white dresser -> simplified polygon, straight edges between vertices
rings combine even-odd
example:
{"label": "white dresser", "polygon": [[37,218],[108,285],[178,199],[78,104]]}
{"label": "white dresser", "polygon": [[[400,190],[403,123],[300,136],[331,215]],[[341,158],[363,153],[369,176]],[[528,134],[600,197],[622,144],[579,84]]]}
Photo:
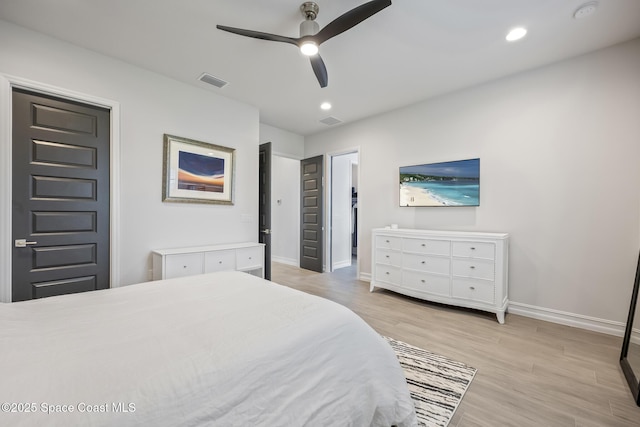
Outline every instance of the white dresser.
{"label": "white dresser", "polygon": [[456,232],[409,229],[385,229],[372,230],[372,270],[370,291],[377,287],[387,289],[410,296],[431,301],[481,310],[495,313],[499,322],[504,324],[504,315],[508,306],[508,249],[509,237],[507,233]]}
{"label": "white dresser", "polygon": [[234,243],[229,244],[206,246],[152,250],[152,268],[153,280],[166,279],[220,271],[236,270],[249,272],[264,278],[264,243]]}

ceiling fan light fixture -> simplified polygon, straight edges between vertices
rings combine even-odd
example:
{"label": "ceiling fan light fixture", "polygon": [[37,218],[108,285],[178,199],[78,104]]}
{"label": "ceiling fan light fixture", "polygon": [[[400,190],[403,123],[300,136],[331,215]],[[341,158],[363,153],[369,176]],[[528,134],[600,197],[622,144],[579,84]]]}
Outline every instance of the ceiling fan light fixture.
{"label": "ceiling fan light fixture", "polygon": [[510,30],[506,37],[506,40],[510,42],[516,41],[521,39],[527,34],[527,30],[523,27],[517,27]]}
{"label": "ceiling fan light fixture", "polygon": [[308,56],[312,56],[317,54],[318,52],[318,47],[316,43],[311,41],[308,41],[303,43],[300,47],[300,50],[304,55]]}

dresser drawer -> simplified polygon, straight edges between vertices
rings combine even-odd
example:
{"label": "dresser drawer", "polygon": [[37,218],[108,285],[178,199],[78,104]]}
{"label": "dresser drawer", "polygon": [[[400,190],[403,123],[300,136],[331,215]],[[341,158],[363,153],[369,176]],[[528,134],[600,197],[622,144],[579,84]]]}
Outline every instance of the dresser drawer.
{"label": "dresser drawer", "polygon": [[403,260],[402,264],[403,268],[433,273],[448,275],[450,274],[450,258],[437,257],[415,254],[409,254],[405,253],[403,256]]}
{"label": "dresser drawer", "polygon": [[263,264],[262,256],[263,257],[262,247],[249,247],[247,248],[241,248],[236,250],[236,268],[240,270],[256,268],[261,268]]}
{"label": "dresser drawer", "polygon": [[489,281],[485,282],[477,280],[454,278],[452,284],[452,297],[457,298],[481,302],[490,304],[494,304],[495,300],[495,284]]}
{"label": "dresser drawer", "polygon": [[493,243],[477,242],[453,242],[453,256],[458,257],[465,257],[495,260],[495,246]]}
{"label": "dresser drawer", "polygon": [[425,273],[405,270],[402,275],[402,285],[406,288],[443,296],[450,296],[450,277],[448,276],[433,275]]}
{"label": "dresser drawer", "polygon": [[375,277],[377,281],[382,282],[398,285],[401,283],[401,269],[397,267],[386,265],[376,264],[375,269],[376,274]]}
{"label": "dresser drawer", "polygon": [[236,269],[236,255],[234,250],[221,250],[223,251],[207,252],[205,253],[204,268],[205,273],[220,271],[227,271]]}
{"label": "dresser drawer", "polygon": [[397,266],[399,267],[401,264],[401,259],[402,257],[400,252],[395,251],[378,249],[376,252],[376,263]]}
{"label": "dresser drawer", "polygon": [[404,238],[402,244],[404,252],[412,252],[426,254],[448,256],[450,255],[451,242],[444,240],[416,239]]}
{"label": "dresser drawer", "polygon": [[474,259],[454,259],[452,270],[454,276],[474,278],[490,280],[494,280],[495,274],[495,266],[493,262],[484,260]]}
{"label": "dresser drawer", "polygon": [[401,250],[402,244],[402,240],[400,237],[388,236],[376,236],[375,245],[376,248],[383,249]]}
{"label": "dresser drawer", "polygon": [[203,253],[190,253],[188,254],[183,254],[167,255],[165,262],[165,279],[194,275],[203,273]]}

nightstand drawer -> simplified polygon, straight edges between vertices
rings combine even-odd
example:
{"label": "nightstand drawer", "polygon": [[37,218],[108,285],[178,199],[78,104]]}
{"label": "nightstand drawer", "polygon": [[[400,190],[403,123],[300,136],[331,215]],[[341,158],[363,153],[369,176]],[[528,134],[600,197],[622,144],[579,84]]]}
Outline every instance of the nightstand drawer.
{"label": "nightstand drawer", "polygon": [[192,253],[190,254],[176,254],[167,256],[165,268],[165,278],[172,278],[188,276],[203,273],[203,253]]}
{"label": "nightstand drawer", "polygon": [[241,270],[255,268],[261,268],[263,264],[262,257],[262,247],[250,247],[246,248],[236,249],[236,266],[238,270]]}
{"label": "nightstand drawer", "polygon": [[231,250],[223,250],[225,251],[205,252],[205,259],[204,263],[205,267],[205,273],[220,271],[230,271],[236,269],[236,256],[235,251]]}

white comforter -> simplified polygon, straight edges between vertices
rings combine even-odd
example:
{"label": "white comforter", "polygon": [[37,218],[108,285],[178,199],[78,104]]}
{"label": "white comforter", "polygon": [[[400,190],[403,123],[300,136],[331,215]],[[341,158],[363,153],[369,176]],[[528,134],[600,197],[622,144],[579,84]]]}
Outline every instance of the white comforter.
{"label": "white comforter", "polygon": [[228,272],[131,285],[121,288],[0,305],[0,425],[23,426],[49,425],[116,426],[366,426],[415,425],[415,414],[400,365],[388,344],[353,312],[335,303],[259,279],[245,273]]}

